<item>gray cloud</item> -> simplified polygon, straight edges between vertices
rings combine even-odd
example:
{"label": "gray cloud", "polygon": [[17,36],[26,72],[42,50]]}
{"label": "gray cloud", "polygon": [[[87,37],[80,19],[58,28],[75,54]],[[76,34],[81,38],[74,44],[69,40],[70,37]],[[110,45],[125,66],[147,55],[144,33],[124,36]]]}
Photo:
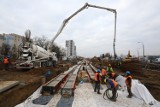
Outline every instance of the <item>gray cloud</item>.
{"label": "gray cloud", "polygon": [[[159,13],[160,9],[160,0],[145,1],[147,0],[114,0],[102,0],[97,2],[97,0],[64,0],[55,1],[51,0],[33,0],[29,2],[28,0],[16,0],[12,1],[8,0],[0,0],[0,18],[1,16],[0,25],[0,33],[16,33],[24,36],[25,29],[31,29],[32,33],[32,37],[46,35],[48,39],[52,39],[57,32],[63,21],[65,19],[84,5],[85,2],[105,7],[113,8],[117,10],[118,14],[117,23],[116,51],[118,55],[123,54],[127,54],[128,50],[131,50],[131,54],[137,55],[137,50],[138,48],[142,55],[142,48],[141,44],[136,43],[139,41],[145,43],[145,48],[146,54],[160,54],[160,41],[159,43],[160,38],[159,33],[160,35],[160,23],[159,21],[160,17]],[[59,45],[63,47],[65,46],[65,41],[72,39],[75,41],[77,48],[77,54],[83,56],[87,57],[91,57],[97,55],[107,52],[113,53],[113,36],[114,18],[114,14],[108,11],[91,8],[88,8],[83,11],[73,18],[69,22],[63,31],[56,40],[55,42]]]}

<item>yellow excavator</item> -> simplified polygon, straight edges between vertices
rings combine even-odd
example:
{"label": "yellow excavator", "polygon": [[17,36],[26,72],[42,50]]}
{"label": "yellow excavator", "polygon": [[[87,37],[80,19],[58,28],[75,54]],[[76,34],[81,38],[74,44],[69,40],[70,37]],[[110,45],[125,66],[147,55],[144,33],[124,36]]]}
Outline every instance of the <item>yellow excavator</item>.
{"label": "yellow excavator", "polygon": [[130,54],[130,50],[129,49],[128,54],[123,61],[124,62],[138,62],[138,58],[131,57],[133,56]]}

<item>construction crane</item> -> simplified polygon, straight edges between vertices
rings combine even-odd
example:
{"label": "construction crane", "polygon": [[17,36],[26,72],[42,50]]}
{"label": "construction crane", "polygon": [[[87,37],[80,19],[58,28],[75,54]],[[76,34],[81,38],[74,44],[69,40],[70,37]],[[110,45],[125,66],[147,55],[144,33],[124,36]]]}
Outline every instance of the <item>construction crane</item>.
{"label": "construction crane", "polygon": [[117,13],[115,9],[108,8],[99,6],[93,5],[86,3],[85,4],[85,5],[78,10],[67,18],[67,19],[64,20],[61,26],[56,34],[52,40],[48,48],[48,51],[50,47],[51,49],[51,47],[53,44],[53,43],[55,40],[59,35],[67,24],[71,18],[72,18],[76,15],[83,10],[88,8],[89,7],[100,9],[106,10],[111,12],[115,14],[115,18],[114,31],[113,47],[114,55],[114,59],[116,59],[116,55],[117,57],[115,50],[116,35],[116,25]]}

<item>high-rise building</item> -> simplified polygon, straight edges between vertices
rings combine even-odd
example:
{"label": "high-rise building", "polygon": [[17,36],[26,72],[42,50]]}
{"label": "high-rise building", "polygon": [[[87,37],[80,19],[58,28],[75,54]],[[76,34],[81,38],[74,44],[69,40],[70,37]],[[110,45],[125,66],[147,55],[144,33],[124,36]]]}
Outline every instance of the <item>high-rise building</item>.
{"label": "high-rise building", "polygon": [[66,43],[66,57],[69,58],[75,58],[76,56],[76,48],[75,44],[73,40],[67,40]]}

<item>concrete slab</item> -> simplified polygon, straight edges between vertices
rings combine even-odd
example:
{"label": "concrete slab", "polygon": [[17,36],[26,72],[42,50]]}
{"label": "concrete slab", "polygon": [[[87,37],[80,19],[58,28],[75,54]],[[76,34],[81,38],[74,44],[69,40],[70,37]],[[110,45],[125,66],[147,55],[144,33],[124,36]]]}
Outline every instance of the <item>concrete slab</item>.
{"label": "concrete slab", "polygon": [[0,93],[5,91],[19,84],[19,81],[0,81]]}
{"label": "concrete slab", "polygon": [[54,81],[53,81],[49,84],[46,86],[56,87],[57,85],[60,81],[56,80]]}

